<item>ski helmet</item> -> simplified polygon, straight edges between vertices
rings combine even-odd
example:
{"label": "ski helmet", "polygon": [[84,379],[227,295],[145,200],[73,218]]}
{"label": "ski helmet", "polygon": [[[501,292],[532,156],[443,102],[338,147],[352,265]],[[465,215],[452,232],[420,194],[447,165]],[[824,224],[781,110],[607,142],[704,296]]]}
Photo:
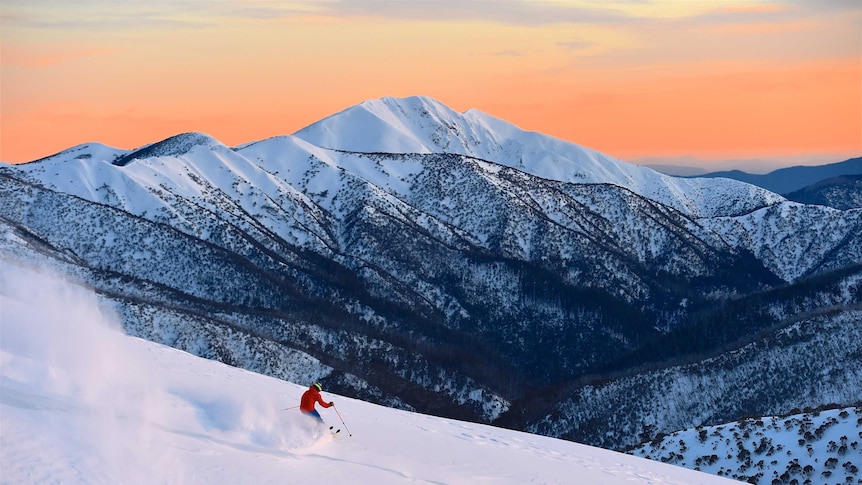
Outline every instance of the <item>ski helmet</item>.
{"label": "ski helmet", "polygon": [[322,385],[318,382],[314,382],[312,386],[313,387],[317,389],[318,391],[322,391]]}

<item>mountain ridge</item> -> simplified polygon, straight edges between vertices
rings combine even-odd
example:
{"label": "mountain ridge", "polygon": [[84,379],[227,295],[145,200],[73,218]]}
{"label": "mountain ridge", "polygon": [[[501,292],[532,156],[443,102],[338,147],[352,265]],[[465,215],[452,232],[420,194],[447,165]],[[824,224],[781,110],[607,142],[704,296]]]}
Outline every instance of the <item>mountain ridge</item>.
{"label": "mountain ridge", "polygon": [[[731,191],[753,191],[737,199],[748,199],[756,194],[764,205],[778,201],[780,197],[745,186],[727,182],[713,182],[709,184],[677,177],[669,177],[649,169],[618,160],[585,147],[535,132],[526,132],[505,121],[474,109],[458,114],[438,101],[424,97],[412,97],[403,99],[391,98],[368,101],[330,116],[294,134],[318,146],[352,152],[419,153],[456,153],[505,165],[530,174],[553,180],[577,183],[613,183],[692,215],[718,215],[731,209],[736,214],[747,212],[751,207],[732,208],[727,206],[727,199],[716,194]],[[340,133],[339,126],[354,126],[354,117],[363,118],[373,112],[377,119],[390,120],[397,117],[395,111],[404,115],[407,121],[385,123],[385,130],[376,124],[359,124],[365,130],[344,139],[333,138],[333,134]],[[698,191],[703,197],[714,191],[716,195],[708,203],[699,205],[684,194]],[[416,130],[429,129],[431,134],[417,135]]]}
{"label": "mountain ridge", "polygon": [[810,204],[826,205],[841,210],[845,210],[862,207],[862,173],[853,175],[842,175],[821,180],[794,192],[786,194],[787,198],[801,203]]}

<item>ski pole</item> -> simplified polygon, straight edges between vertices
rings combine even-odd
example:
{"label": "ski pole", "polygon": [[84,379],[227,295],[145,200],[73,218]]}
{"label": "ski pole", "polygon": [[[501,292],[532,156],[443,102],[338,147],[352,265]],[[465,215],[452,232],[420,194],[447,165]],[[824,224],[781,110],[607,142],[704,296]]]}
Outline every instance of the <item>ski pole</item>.
{"label": "ski pole", "polygon": [[350,436],[352,437],[352,435],[349,430],[349,429],[344,421],[342,417],[337,409],[333,403],[333,406],[332,406],[342,423],[349,435]]}
{"label": "ski pole", "polygon": [[296,406],[294,406],[286,408],[279,410],[282,411],[289,410],[299,408],[300,406],[298,405]]}

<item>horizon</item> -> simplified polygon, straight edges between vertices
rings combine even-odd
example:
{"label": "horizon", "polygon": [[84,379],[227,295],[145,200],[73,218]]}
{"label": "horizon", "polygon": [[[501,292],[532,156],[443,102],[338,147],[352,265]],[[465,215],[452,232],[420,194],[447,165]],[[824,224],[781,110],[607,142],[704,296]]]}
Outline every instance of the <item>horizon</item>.
{"label": "horizon", "polygon": [[806,4],[791,0],[675,2],[667,0],[644,3],[579,1],[486,3],[473,1],[452,3],[233,1],[198,3],[179,1],[105,3],[9,0],[0,5],[2,95],[0,99],[0,160],[9,164],[32,161],[90,141],[130,150],[183,132],[202,131],[231,146],[290,133],[368,99],[420,95],[434,98],[459,112],[474,108],[529,130],[544,133],[632,163],[666,163],[684,158],[709,171],[730,168],[764,172],[785,166],[834,163],[862,155],[862,11],[854,1],[836,0]]}

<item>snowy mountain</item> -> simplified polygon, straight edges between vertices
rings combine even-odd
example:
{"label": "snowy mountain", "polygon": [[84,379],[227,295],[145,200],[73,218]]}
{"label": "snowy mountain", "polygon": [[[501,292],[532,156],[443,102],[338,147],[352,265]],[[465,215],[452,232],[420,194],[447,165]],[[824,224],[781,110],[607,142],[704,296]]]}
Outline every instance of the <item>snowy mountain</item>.
{"label": "snowy mountain", "polygon": [[394,410],[325,392],[337,407],[320,410],[327,421],[341,430],[334,436],[293,409],[305,387],[233,368],[150,342],[128,337],[117,331],[118,322],[91,291],[64,282],[60,276],[3,265],[0,272],[0,301],[3,309],[0,376],[0,468],[4,485],[84,484],[339,483],[474,483],[492,481],[499,483],[571,483],[575,480],[608,484],[712,484],[733,483],[719,477],[579,444],[471,423]]}
{"label": "snowy mountain", "polygon": [[458,154],[495,163],[546,179],[573,183],[617,185],[692,216],[737,215],[782,200],[776,195],[749,185],[726,180],[708,181],[667,176],[649,169],[617,160],[588,148],[535,132],[526,132],[503,120],[474,109],[460,114],[432,99],[417,97],[399,99],[390,97],[361,103],[300,130],[296,136],[317,146],[348,152],[404,154],[411,153],[428,154],[437,153]]}
{"label": "snowy mountain", "polygon": [[[835,371],[826,391],[809,372],[802,381],[777,371],[771,394],[751,393],[750,369],[757,365],[802,367],[800,348],[808,349],[811,368],[862,368],[862,352],[830,352],[836,342],[861,335],[862,209],[840,210],[792,202],[766,190],[734,180],[672,178],[539,133],[530,133],[476,110],[460,114],[429,98],[370,100],[291,134],[229,148],[206,134],[186,133],[133,150],[119,150],[91,142],[21,166],[0,166],[0,256],[4,261],[50,268],[92,288],[115,311],[128,334],[294,383],[320,379],[333,392],[402,409],[529,430],[617,449],[653,439],[656,434],[826,404],[850,405],[861,398],[855,375]],[[685,412],[657,399],[662,390],[691,374],[699,375],[699,386],[677,388],[705,411]],[[808,339],[806,345],[781,336],[796,324]],[[583,406],[616,401],[628,404],[583,410]],[[778,349],[773,353],[747,351],[753,344]],[[723,363],[716,373],[705,372],[714,361]],[[736,382],[716,394],[715,383]],[[824,331],[816,340],[807,333],[815,327]]]}

